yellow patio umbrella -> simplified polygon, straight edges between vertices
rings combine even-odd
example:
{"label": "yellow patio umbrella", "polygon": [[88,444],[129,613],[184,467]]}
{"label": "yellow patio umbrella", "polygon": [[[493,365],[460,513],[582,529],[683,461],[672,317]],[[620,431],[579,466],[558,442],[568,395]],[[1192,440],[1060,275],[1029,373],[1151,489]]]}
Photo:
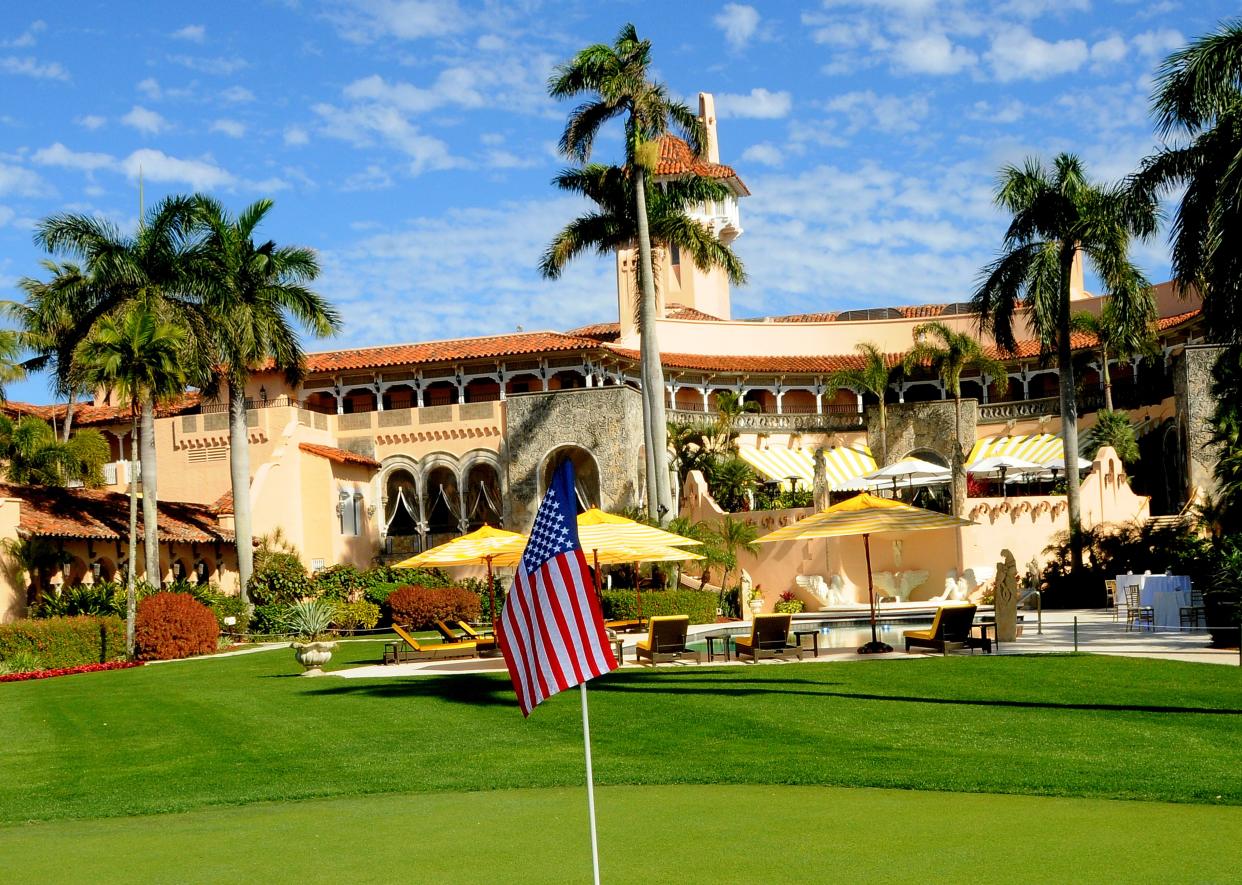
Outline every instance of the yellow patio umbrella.
{"label": "yellow patio umbrella", "polygon": [[527,536],[489,526],[484,526],[479,529],[397,563],[396,568],[448,567],[485,564],[487,569],[487,585],[493,622],[496,615],[493,582],[493,562],[511,555],[514,562],[520,557],[527,541]]}
{"label": "yellow patio umbrella", "polygon": [[877,639],[877,623],[869,543],[870,534],[927,530],[974,525],[972,521],[916,507],[897,500],[881,498],[865,492],[757,539],[759,543],[863,535],[868,578],[872,641],[859,648],[859,653],[892,652],[892,648]]}
{"label": "yellow patio umbrella", "polygon": [[[662,545],[637,545],[633,546],[619,546],[595,552],[596,580],[598,592],[598,569],[601,564],[608,565],[632,563],[674,562],[705,559],[705,557],[682,548]],[[642,616],[640,577],[636,571],[635,578],[636,599],[639,618]]]}

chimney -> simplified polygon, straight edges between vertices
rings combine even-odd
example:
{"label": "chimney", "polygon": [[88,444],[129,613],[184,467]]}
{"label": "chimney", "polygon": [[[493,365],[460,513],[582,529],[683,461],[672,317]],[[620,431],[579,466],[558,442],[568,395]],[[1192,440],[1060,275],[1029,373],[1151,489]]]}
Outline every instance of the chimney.
{"label": "chimney", "polygon": [[699,116],[703,123],[705,131],[705,135],[701,155],[704,160],[711,163],[719,163],[720,159],[718,146],[715,109],[713,94],[705,92],[699,92]]}

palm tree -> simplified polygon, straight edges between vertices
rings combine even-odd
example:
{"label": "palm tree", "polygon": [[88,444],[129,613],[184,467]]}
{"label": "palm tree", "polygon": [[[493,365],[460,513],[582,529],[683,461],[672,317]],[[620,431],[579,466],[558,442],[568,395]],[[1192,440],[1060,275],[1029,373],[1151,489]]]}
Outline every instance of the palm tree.
{"label": "palm tree", "polygon": [[102,467],[109,457],[109,446],[101,433],[94,429],[79,430],[66,441],[59,440],[51,425],[39,418],[29,415],[14,420],[0,414],[0,461],[4,462],[5,479],[15,484],[63,487],[75,482],[97,487],[103,483]]}
{"label": "palm tree", "polygon": [[1127,297],[1134,299],[1137,309],[1124,316],[1119,316],[1110,297],[1098,314],[1085,311],[1074,314],[1071,318],[1071,330],[1095,336],[1100,357],[1100,377],[1103,390],[1105,411],[1113,412],[1112,384],[1109,363],[1111,358],[1125,359],[1152,352],[1155,347],[1155,322],[1157,310],[1151,288],[1147,286]]}
{"label": "palm tree", "polygon": [[[127,650],[132,657],[134,617],[136,605],[135,576],[137,533],[137,489],[139,420],[148,412],[147,405],[178,395],[184,390],[185,376],[180,360],[186,331],[180,326],[160,319],[152,310],[137,302],[125,307],[119,316],[107,315],[97,320],[93,333],[80,347],[78,357],[86,379],[98,386],[114,389],[122,401],[129,403],[131,416],[131,461],[129,467],[130,522],[127,579]],[[158,547],[154,555],[154,580],[152,580],[152,554],[147,546],[147,581],[154,587],[160,587]],[[144,505],[144,533],[150,537],[159,517],[150,515]],[[146,494],[146,479],[144,466],[144,498]]]}
{"label": "palm tree", "polygon": [[[589,250],[603,255],[630,246],[641,238],[643,227],[635,210],[638,179],[619,167],[590,164],[582,168],[562,171],[553,182],[559,189],[588,197],[598,208],[574,220],[557,234],[546,250],[540,265],[544,277],[558,279],[571,259]],[[744,268],[734,252],[707,227],[689,216],[690,208],[702,202],[723,199],[730,191],[714,179],[693,175],[663,183],[646,196],[647,241],[665,248],[676,247],[701,269],[722,268],[733,283],[745,281]],[[656,482],[667,475],[667,464],[656,460],[656,451],[667,451],[667,436],[655,443],[645,424],[649,513],[659,519],[661,506],[671,510],[671,487],[664,499]],[[650,338],[643,332],[643,381],[645,422],[657,407],[662,417],[664,410],[662,370],[657,347],[655,357],[656,383],[648,384],[646,353],[648,341],[654,342],[654,331]],[[659,392],[654,404],[647,394],[653,391]]]}
{"label": "palm tree", "polygon": [[736,425],[743,415],[760,412],[760,406],[757,402],[743,400],[741,394],[731,391],[718,391],[714,397],[716,409],[718,438],[726,444],[731,444],[738,436]]}
{"label": "palm tree", "polygon": [[[1127,259],[1131,237],[1147,238],[1155,232],[1157,216],[1154,200],[1127,188],[1099,186],[1088,181],[1080,159],[1070,154],[1059,154],[1050,169],[1037,159],[1028,159],[1022,168],[1008,166],[1002,170],[995,202],[1013,215],[999,257],[984,270],[982,281],[973,296],[973,307],[979,314],[980,330],[990,331],[1000,349],[1011,353],[1017,350],[1012,321],[1023,307],[1045,353],[1056,353],[1060,380],[1060,405],[1065,463],[1070,464],[1078,456],[1077,406],[1073,364],[1070,286],[1075,259],[1082,254],[1112,295],[1113,308],[1125,326],[1139,325],[1128,318],[1146,310],[1145,302],[1130,297],[1144,288],[1140,271]],[[1082,570],[1080,495],[1077,471],[1069,470],[1066,477],[1073,569]]]}
{"label": "palm tree", "polygon": [[74,352],[67,338],[73,334],[76,323],[75,312],[91,299],[83,296],[91,281],[77,264],[45,260],[40,263],[49,274],[48,280],[24,278],[17,283],[27,296],[22,303],[9,302],[4,305],[5,312],[19,325],[19,338],[23,346],[34,354],[21,365],[27,372],[48,371],[53,394],[66,400],[66,411],[60,430],[61,441],[69,441],[75,405],[83,385],[73,358]]}
{"label": "palm tree", "polygon": [[649,464],[649,510],[664,522],[674,507],[666,462],[667,451],[663,372],[655,329],[656,313],[655,286],[652,257],[652,235],[649,226],[647,174],[658,157],[657,139],[672,129],[679,131],[696,154],[704,141],[704,125],[688,106],[669,97],[666,87],[650,80],[651,42],[639,39],[633,24],[625,24],[613,44],[593,44],[578,52],[570,61],[558,67],[549,82],[549,94],[558,100],[587,95],[591,97],[571,112],[558,145],[563,155],[582,164],[589,160],[599,129],[613,118],[625,118],[625,162],[633,177],[634,217],[639,255],[638,272],[640,294],[639,313],[642,388],[645,406],[645,430]]}
{"label": "palm tree", "polygon": [[1140,452],[1134,427],[1127,412],[1115,412],[1110,409],[1097,413],[1096,422],[1086,435],[1086,451],[1094,454],[1104,446],[1112,447],[1125,465],[1129,467],[1137,463],[1140,457]]}
{"label": "palm tree", "polygon": [[25,367],[17,362],[24,345],[18,332],[7,330],[0,330],[0,403],[6,399],[4,387],[6,383],[23,379],[26,374]]}
{"label": "palm tree", "polygon": [[[36,226],[36,242],[51,253],[67,253],[81,259],[92,284],[73,294],[72,328],[61,337],[56,348],[56,360],[67,365],[72,364],[74,349],[88,337],[97,320],[134,302],[144,305],[166,321],[183,326],[183,364],[196,365],[211,352],[208,319],[199,306],[200,299],[191,271],[200,247],[196,227],[196,200],[186,197],[168,197],[150,209],[133,236],[124,235],[110,222],[94,216],[69,214],[51,216]],[[155,436],[155,405],[148,388],[136,391],[147,396],[140,403],[144,533],[148,581],[157,588],[160,583],[157,524],[158,487]],[[60,293],[61,304],[70,302],[68,293]]]}
{"label": "palm tree", "polygon": [[881,466],[887,465],[887,429],[885,396],[894,377],[902,371],[901,365],[891,365],[883,352],[873,343],[863,342],[855,345],[864,360],[860,366],[836,370],[827,376],[826,383],[828,395],[833,397],[841,388],[848,388],[858,393],[869,392],[877,397],[880,422],[881,454]]}
{"label": "palm tree", "polygon": [[241,599],[248,603],[248,584],[253,573],[253,532],[249,489],[250,479],[246,389],[251,371],[270,361],[292,386],[300,381],[304,368],[304,352],[294,320],[321,338],[336,333],[342,325],[338,312],[324,299],[305,285],[317,277],[320,268],[312,250],[299,247],[279,247],[270,239],[256,246],[253,234],[272,207],[272,200],[256,201],[234,219],[216,200],[199,198],[199,217],[207,233],[197,271],[206,281],[204,304],[218,333],[212,342],[228,388],[231,478]]}
{"label": "palm tree", "polygon": [[1185,188],[1171,227],[1173,273],[1182,289],[1197,288],[1203,299],[1203,312],[1211,339],[1222,342],[1242,342],[1242,177],[1237,173],[1242,156],[1242,20],[1234,19],[1169,56],[1159,68],[1153,102],[1159,133],[1177,138],[1178,143],[1145,160],[1133,183],[1144,198]]}
{"label": "palm tree", "polygon": [[756,554],[760,551],[756,540],[759,536],[758,528],[752,523],[727,514],[713,531],[715,544],[723,555],[723,570],[721,584],[722,606],[724,597],[728,594],[728,578],[731,571],[736,568],[740,568],[739,554],[744,553]]}
{"label": "palm tree", "polygon": [[965,466],[966,455],[961,444],[961,375],[965,369],[972,367],[984,375],[990,375],[999,394],[1008,388],[1008,376],[1004,364],[990,357],[984,350],[979,341],[967,333],[957,332],[941,321],[933,321],[918,325],[913,330],[915,344],[904,357],[903,368],[908,372],[921,365],[930,365],[931,370],[937,374],[954,400],[955,418],[955,434],[951,451],[951,464],[953,487],[953,514],[959,516],[964,512],[967,493]]}

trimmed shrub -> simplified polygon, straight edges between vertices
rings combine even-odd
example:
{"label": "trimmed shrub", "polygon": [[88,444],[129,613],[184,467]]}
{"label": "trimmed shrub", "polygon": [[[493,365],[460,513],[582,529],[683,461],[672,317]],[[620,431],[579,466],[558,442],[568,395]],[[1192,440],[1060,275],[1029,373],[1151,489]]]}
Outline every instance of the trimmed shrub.
{"label": "trimmed shrub", "polygon": [[349,564],[339,564],[318,571],[311,578],[314,595],[332,601],[348,601],[357,598],[363,594],[368,582],[366,574]]}
{"label": "trimmed shrub", "polygon": [[379,566],[366,572],[366,579],[369,584],[386,583],[395,583],[399,586],[406,585],[429,587],[446,587],[453,586],[453,580],[446,572],[440,569],[402,569],[385,566]]}
{"label": "trimmed shrub", "polygon": [[117,617],[73,616],[23,620],[0,625],[0,659],[7,660],[14,656],[30,655],[37,659],[40,665],[47,668],[64,668],[120,660],[125,657],[125,624]]}
{"label": "trimmed shrub", "polygon": [[366,600],[361,600],[356,602],[340,602],[336,604],[332,624],[343,631],[367,630],[375,627],[380,618],[380,606]]}
{"label": "trimmed shrub", "polygon": [[373,603],[383,609],[388,598],[394,591],[405,585],[403,582],[380,582],[368,586],[365,592],[365,599]]}
{"label": "trimmed shrub", "polygon": [[144,599],[138,606],[135,624],[135,653],[139,660],[167,660],[214,652],[218,649],[219,625],[211,609],[194,599],[190,594],[161,592]]}
{"label": "trimmed shrub", "polygon": [[287,605],[306,597],[313,596],[315,592],[312,582],[297,554],[280,551],[264,553],[261,564],[257,563],[248,587],[251,600],[257,604],[276,604]]}
{"label": "trimmed shrub", "polygon": [[252,637],[277,636],[288,635],[292,633],[292,626],[289,615],[289,606],[280,604],[255,605],[249,625],[249,631]]}
{"label": "trimmed shrub", "polygon": [[430,628],[435,620],[458,619],[470,621],[477,620],[481,610],[479,596],[461,587],[443,587],[403,586],[389,595],[386,606],[392,623],[414,629]]}
{"label": "trimmed shrub", "polygon": [[[642,604],[641,612],[644,617],[687,614],[692,624],[715,623],[718,600],[716,593],[691,590],[676,590],[660,591],[642,592],[641,598]],[[638,596],[633,590],[614,590],[602,592],[602,608],[605,619],[611,620],[635,618],[639,616]]]}

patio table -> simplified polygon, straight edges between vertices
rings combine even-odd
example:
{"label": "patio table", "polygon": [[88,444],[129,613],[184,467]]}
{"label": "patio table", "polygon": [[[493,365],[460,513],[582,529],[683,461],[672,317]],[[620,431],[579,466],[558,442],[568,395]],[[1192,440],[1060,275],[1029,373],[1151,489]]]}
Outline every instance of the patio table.
{"label": "patio table", "polygon": [[1191,592],[1191,581],[1188,576],[1178,575],[1152,574],[1154,575],[1117,575],[1118,605],[1124,609],[1125,588],[1131,586],[1139,587],[1139,605],[1152,607],[1154,611],[1154,627],[1179,628],[1181,623],[1180,618],[1180,608],[1190,605]]}

